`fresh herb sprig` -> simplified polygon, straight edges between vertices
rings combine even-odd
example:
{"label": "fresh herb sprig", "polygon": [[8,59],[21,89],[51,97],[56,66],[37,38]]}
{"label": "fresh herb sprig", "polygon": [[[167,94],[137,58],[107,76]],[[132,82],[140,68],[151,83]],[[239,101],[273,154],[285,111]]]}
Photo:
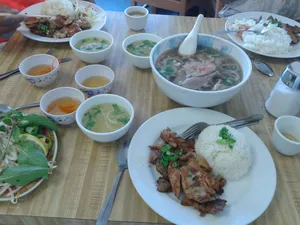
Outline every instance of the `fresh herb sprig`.
{"label": "fresh herb sprig", "polygon": [[219,134],[219,138],[216,142],[221,145],[226,145],[231,149],[233,149],[235,142],[236,144],[236,139],[234,138],[232,134],[230,134],[228,129],[225,127],[224,127],[220,130]]}
{"label": "fresh herb sprig", "polygon": [[168,144],[166,144],[160,149],[160,153],[162,154],[160,161],[163,165],[165,167],[167,167],[172,161],[173,163],[173,167],[175,167],[175,168],[179,166],[179,163],[177,162],[178,158],[182,156],[183,155],[182,151],[175,152],[171,152],[172,146]]}

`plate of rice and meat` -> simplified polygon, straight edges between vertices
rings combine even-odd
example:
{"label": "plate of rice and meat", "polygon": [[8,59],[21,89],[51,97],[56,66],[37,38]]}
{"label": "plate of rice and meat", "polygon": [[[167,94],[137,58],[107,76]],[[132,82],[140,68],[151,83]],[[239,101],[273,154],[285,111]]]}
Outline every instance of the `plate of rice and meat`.
{"label": "plate of rice and meat", "polygon": [[229,38],[238,45],[248,50],[261,55],[277,58],[294,58],[300,56],[300,23],[291,19],[276,14],[261,12],[246,12],[244,13],[240,13],[229,17],[225,25],[225,30],[240,31],[236,33],[228,33]]}
{"label": "plate of rice and meat", "polygon": [[96,5],[86,1],[70,0],[45,0],[47,1],[35,4],[21,11],[20,14],[27,14],[28,16],[18,29],[18,31],[26,37],[37,41],[53,43],[57,43],[68,42],[74,34],[83,30],[94,29],[99,30],[106,24],[106,15],[103,9]]}
{"label": "plate of rice and meat", "polygon": [[276,187],[276,172],[274,163],[268,149],[255,133],[248,128],[244,128],[237,130],[228,126],[220,125],[212,125],[203,130],[197,138],[185,140],[180,138],[180,134],[193,124],[202,121],[211,124],[217,124],[234,119],[226,115],[212,110],[196,108],[177,108],[160,113],[147,120],[137,131],[133,137],[128,152],[128,166],[131,179],[137,191],[142,198],[154,211],[167,220],[178,225],[192,224],[197,225],[209,225],[222,224],[241,225],[251,223],[263,213],[269,205],[274,195]]}

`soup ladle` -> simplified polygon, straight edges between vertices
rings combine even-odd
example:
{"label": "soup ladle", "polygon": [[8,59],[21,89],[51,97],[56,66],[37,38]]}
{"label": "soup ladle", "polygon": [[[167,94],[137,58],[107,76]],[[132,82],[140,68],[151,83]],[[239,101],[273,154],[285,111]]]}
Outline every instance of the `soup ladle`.
{"label": "soup ladle", "polygon": [[188,56],[193,55],[196,53],[197,47],[197,43],[198,31],[201,23],[204,17],[201,13],[197,18],[197,19],[192,30],[188,35],[183,41],[180,45],[178,51],[179,55],[184,56]]}

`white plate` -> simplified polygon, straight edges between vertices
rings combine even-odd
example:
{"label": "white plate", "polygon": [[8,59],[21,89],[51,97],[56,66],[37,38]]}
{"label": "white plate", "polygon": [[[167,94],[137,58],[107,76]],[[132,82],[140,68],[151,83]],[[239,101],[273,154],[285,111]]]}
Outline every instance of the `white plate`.
{"label": "white plate", "polygon": [[[69,42],[70,38],[60,38],[62,39],[45,37],[31,33],[29,29],[26,27],[24,23],[21,23],[21,25],[17,30],[21,33],[26,37],[30,39],[42,42],[54,43],[58,43]],[[41,11],[43,2],[32,5],[19,13],[23,14],[27,13],[29,15],[41,15]],[[105,14],[104,10],[98,6],[89,2],[83,1],[79,1],[79,4],[83,6],[88,7],[90,4],[91,9],[92,9],[98,13],[103,13]],[[106,15],[103,15],[102,19],[96,22],[91,29],[94,29],[99,30],[105,25],[106,21]]]}
{"label": "white plate", "polygon": [[[234,20],[247,19],[257,19],[261,16],[263,16],[263,18],[268,18],[266,17],[272,16],[282,22],[293,26],[297,25],[296,26],[300,27],[300,23],[288,18],[275,14],[263,12],[243,12],[245,13],[240,13],[232,16],[227,19],[225,26],[225,30],[230,30],[231,25],[236,21]],[[248,48],[244,47],[244,42],[237,37],[234,33],[231,33],[227,34],[232,41],[238,45],[250,51],[261,55],[266,56],[277,58],[291,58],[300,57],[300,43],[297,44],[292,46],[292,50],[290,52],[283,54],[276,55],[274,54],[267,54]]]}
{"label": "white plate", "polygon": [[274,163],[268,149],[255,133],[248,128],[239,129],[245,136],[251,147],[253,158],[253,163],[248,174],[238,181],[230,181],[225,185],[224,192],[221,198],[226,199],[228,203],[224,210],[216,215],[207,215],[201,218],[198,211],[192,207],[182,206],[173,194],[161,193],[157,191],[156,182],[159,176],[154,167],[149,167],[149,157],[150,151],[148,146],[154,144],[158,139],[161,131],[168,127],[179,133],[183,132],[186,128],[195,123],[200,121],[204,121],[210,123],[219,123],[234,119],[226,115],[215,111],[206,109],[186,108],[179,108],[163,112],[149,119],[138,129],[133,138],[130,145],[128,155],[128,163],[130,176],[135,187],[138,192],[143,199],[154,211],[167,220],[178,225],[222,225],[242,225],[251,223],[263,213],[270,203],[274,195],[276,187],[276,172]]}
{"label": "white plate", "polygon": [[[14,197],[15,198],[13,198],[9,195],[10,196],[0,196],[0,202],[10,201],[13,199],[17,199],[16,200],[25,196],[29,194],[33,191],[39,186],[40,186],[45,179],[43,178],[32,182],[26,185],[21,188],[20,187],[16,189],[13,191]],[[57,155],[58,147],[58,142],[57,135],[53,130],[52,133],[54,138],[54,142],[51,151],[52,151],[52,155],[51,160],[55,165]],[[48,160],[50,161],[49,158]]]}

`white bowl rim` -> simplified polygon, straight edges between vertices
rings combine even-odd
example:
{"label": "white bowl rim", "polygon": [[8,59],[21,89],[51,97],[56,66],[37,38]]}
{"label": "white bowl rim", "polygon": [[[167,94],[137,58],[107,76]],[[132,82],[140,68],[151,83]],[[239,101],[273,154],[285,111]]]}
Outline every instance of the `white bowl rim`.
{"label": "white bowl rim", "polygon": [[[81,68],[76,72],[75,77],[75,81],[78,86],[82,88],[93,90],[96,90],[107,87],[112,84],[115,78],[115,74],[113,70],[109,67],[104,65],[98,64],[90,64],[92,65],[88,65]],[[79,82],[78,81],[77,79],[79,71],[83,70],[84,68],[91,67],[95,67],[95,66],[104,68],[109,69],[112,73],[113,76],[109,83],[103,86],[97,87],[88,87],[83,85]]]}
{"label": "white bowl rim", "polygon": [[[125,98],[119,95],[111,94],[103,94],[101,95],[96,95],[92,97],[91,97],[83,102],[82,103],[78,108],[76,111],[76,121],[79,127],[83,130],[90,134],[94,135],[109,136],[113,134],[119,133],[121,131],[126,129],[132,122],[134,118],[134,109],[131,103]],[[121,99],[123,101],[127,104],[129,105],[131,112],[130,120],[122,127],[116,130],[111,132],[103,133],[91,131],[85,128],[82,124],[82,117],[80,121],[78,117],[78,115],[79,109],[83,108],[86,103],[93,100],[95,98],[105,98],[109,96],[113,96],[112,97]],[[113,103],[114,102],[110,103],[113,104]]]}
{"label": "white bowl rim", "polygon": [[[114,43],[114,39],[112,35],[105,31],[93,29],[89,29],[91,30],[84,30],[77,33],[72,36],[69,41],[69,46],[70,44],[71,48],[81,53],[86,54],[92,54],[101,53],[107,50],[112,47],[113,43]],[[93,31],[97,31],[96,32],[104,34],[104,33],[109,35],[111,39],[111,41],[110,45],[106,48],[98,51],[92,52],[83,51],[76,48],[72,43],[73,38],[77,35],[77,36],[81,34],[82,33],[88,33]]]}
{"label": "white bowl rim", "polygon": [[[59,60],[54,56],[49,54],[34,54],[36,55],[32,55],[28,57],[27,57],[24,59],[22,61],[19,65],[19,69],[22,74],[23,75],[29,77],[37,78],[38,77],[43,77],[47,76],[52,73],[57,69],[59,68],[60,64]],[[52,58],[57,62],[57,66],[55,66],[55,68],[49,72],[45,74],[41,75],[36,75],[38,76],[32,75],[26,74],[28,73],[21,70],[21,64],[24,64],[24,61],[29,59],[30,58],[36,57],[38,56],[46,56]]]}
{"label": "white bowl rim", "polygon": [[150,63],[151,69],[155,71],[156,73],[160,75],[161,78],[164,82],[169,84],[174,87],[184,91],[188,91],[194,93],[212,94],[223,93],[227,92],[231,90],[237,89],[245,83],[247,82],[251,75],[252,71],[252,64],[250,59],[248,55],[238,46],[229,41],[219,37],[212,35],[200,33],[198,33],[198,35],[216,38],[217,39],[223,41],[228,44],[240,50],[242,55],[244,55],[248,63],[250,73],[249,71],[248,75],[247,73],[245,78],[243,78],[241,82],[229,88],[223,90],[211,91],[204,91],[191,89],[179,86],[180,85],[175,84],[168,80],[159,73],[156,69],[154,63],[152,59],[153,53],[157,46],[159,46],[163,41],[167,41],[175,37],[180,36],[186,36],[190,33],[179,33],[181,34],[176,34],[165,38],[158,42],[152,49],[150,53]]}
{"label": "white bowl rim", "polygon": [[[140,6],[131,6],[127,7],[124,11],[124,12],[126,15],[127,16],[131,18],[137,18],[138,19],[146,17],[149,13],[149,10],[147,8]],[[132,9],[130,8],[142,8],[146,10],[146,14],[142,16],[137,17],[129,15],[127,12],[128,9]]]}
{"label": "white bowl rim", "polygon": [[[162,40],[164,39],[159,36],[154,34],[148,33],[140,33],[136,34],[133,34],[124,39],[122,43],[123,50],[130,55],[134,57],[142,59],[146,59],[150,58],[151,52],[149,56],[138,56],[131,53],[127,51],[127,49],[125,47],[125,42],[129,39],[136,36],[141,36],[146,35],[154,37],[160,39],[151,50]],[[132,41],[130,44],[133,43]],[[127,47],[129,44],[126,46]]]}
{"label": "white bowl rim", "polygon": [[85,97],[83,93],[79,90],[78,89],[73,87],[69,87],[65,86],[66,87],[59,87],[51,90],[45,93],[40,100],[40,108],[44,114],[48,115],[54,118],[58,118],[64,116],[68,116],[73,114],[77,111],[79,107],[73,112],[71,113],[59,115],[56,115],[49,113],[45,110],[43,108],[41,105],[41,103],[45,96],[58,90],[59,89],[71,89],[75,91],[76,91],[81,94],[83,101],[82,100],[79,106],[85,101]]}
{"label": "white bowl rim", "polygon": [[281,120],[288,119],[294,119],[299,121],[300,123],[300,118],[296,117],[297,116],[293,116],[285,115],[287,116],[283,116],[279,117],[275,120],[274,127],[275,130],[278,135],[284,140],[291,144],[293,144],[297,146],[297,145],[300,146],[300,142],[293,141],[287,138],[280,132],[278,128],[278,124]]}

